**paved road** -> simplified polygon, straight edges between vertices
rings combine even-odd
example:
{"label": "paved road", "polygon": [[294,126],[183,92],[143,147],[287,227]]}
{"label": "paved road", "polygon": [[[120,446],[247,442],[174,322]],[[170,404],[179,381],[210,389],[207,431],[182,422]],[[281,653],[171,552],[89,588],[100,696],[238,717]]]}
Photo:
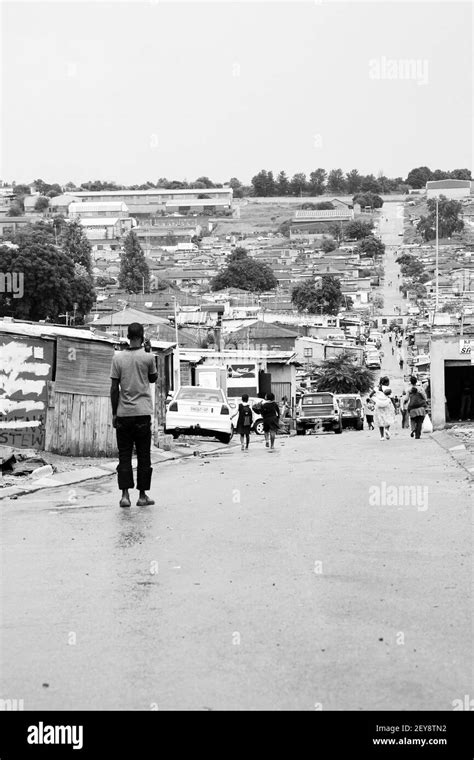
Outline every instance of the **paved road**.
{"label": "paved road", "polygon": [[[25,709],[226,709],[314,710],[316,705],[335,710],[450,709],[453,700],[471,692],[472,654],[472,563],[470,496],[463,472],[431,438],[415,442],[399,430],[390,441],[381,441],[367,430],[278,440],[278,450],[271,454],[253,437],[249,455],[234,447],[218,457],[187,459],[158,466],[152,491],[158,505],[143,509],[120,510],[114,478],[78,487],[75,502],[67,489],[2,503],[1,532],[1,698],[24,699]],[[388,486],[418,485],[421,489],[410,504],[384,497],[383,482]]]}

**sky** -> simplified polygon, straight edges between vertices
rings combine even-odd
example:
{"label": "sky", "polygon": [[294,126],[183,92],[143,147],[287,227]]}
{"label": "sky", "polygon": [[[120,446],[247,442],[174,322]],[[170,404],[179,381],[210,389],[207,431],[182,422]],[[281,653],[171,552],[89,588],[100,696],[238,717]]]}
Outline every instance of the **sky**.
{"label": "sky", "polygon": [[25,183],[40,178],[48,182],[84,182],[92,179],[113,180],[122,184],[139,184],[162,177],[191,181],[204,174],[219,183],[236,177],[246,184],[261,168],[307,174],[319,167],[403,177],[415,166],[446,169],[472,167],[472,8],[469,2],[340,2],[333,0],[266,2],[190,2],[150,0],[143,2],[7,2],[1,2],[2,76],[0,179]]}

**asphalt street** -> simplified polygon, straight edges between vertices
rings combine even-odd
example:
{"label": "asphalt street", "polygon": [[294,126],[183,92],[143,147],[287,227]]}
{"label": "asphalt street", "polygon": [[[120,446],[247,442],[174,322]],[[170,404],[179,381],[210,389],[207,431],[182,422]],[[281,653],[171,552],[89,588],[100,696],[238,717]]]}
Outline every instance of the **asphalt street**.
{"label": "asphalt street", "polygon": [[[469,488],[463,472],[431,438],[415,442],[397,428],[391,441],[379,441],[376,430],[277,439],[278,449],[271,454],[255,436],[247,455],[234,446],[219,456],[184,459],[157,467],[152,492],[156,506],[120,510],[114,477],[82,485],[73,493],[65,489],[2,503],[1,560],[1,696],[24,700],[25,709],[301,710],[324,709],[450,709],[451,702],[469,692],[472,668],[472,557]],[[388,486],[419,486],[418,498],[389,505],[384,494]]]}
{"label": "asphalt street", "polygon": [[[433,439],[412,440],[397,419],[391,441],[380,441],[377,431],[348,431],[291,438],[278,437],[275,453],[268,452],[261,438],[252,436],[249,454],[233,443],[220,454],[172,461],[155,467],[152,491],[155,507],[119,509],[119,495],[114,476],[68,488],[46,491],[1,503],[0,698],[24,699],[24,710],[265,710],[451,710],[453,701],[472,692],[472,493],[465,473]],[[401,385],[399,370],[385,343],[384,370]]]}

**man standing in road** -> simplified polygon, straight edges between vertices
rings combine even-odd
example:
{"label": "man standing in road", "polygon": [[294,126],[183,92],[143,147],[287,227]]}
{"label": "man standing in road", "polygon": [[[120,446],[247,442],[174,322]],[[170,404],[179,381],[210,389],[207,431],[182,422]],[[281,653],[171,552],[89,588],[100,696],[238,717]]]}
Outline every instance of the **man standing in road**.
{"label": "man standing in road", "polygon": [[155,359],[151,352],[149,343],[144,343],[144,329],[140,323],[131,323],[128,328],[129,348],[115,354],[112,364],[111,375],[111,396],[113,424],[116,429],[117,443],[119,454],[119,463],[117,467],[118,479],[118,486],[122,493],[119,507],[131,507],[129,489],[134,487],[134,481],[132,465],[132,452],[135,444],[137,459],[137,488],[139,492],[137,506],[145,506],[154,504],[153,500],[148,497],[146,493],[150,488],[152,471],[150,454],[151,442],[151,416],[153,412],[152,398],[150,392],[150,383],[155,383],[157,379]]}

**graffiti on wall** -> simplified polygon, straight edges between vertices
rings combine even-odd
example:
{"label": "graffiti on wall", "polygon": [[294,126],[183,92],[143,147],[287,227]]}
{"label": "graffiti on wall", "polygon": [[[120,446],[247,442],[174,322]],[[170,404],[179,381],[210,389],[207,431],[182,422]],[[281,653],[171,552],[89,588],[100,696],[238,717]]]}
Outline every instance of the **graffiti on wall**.
{"label": "graffiti on wall", "polygon": [[20,336],[0,336],[0,444],[19,447],[44,448],[45,423],[47,404],[47,383],[51,378],[52,346],[42,341]]}

